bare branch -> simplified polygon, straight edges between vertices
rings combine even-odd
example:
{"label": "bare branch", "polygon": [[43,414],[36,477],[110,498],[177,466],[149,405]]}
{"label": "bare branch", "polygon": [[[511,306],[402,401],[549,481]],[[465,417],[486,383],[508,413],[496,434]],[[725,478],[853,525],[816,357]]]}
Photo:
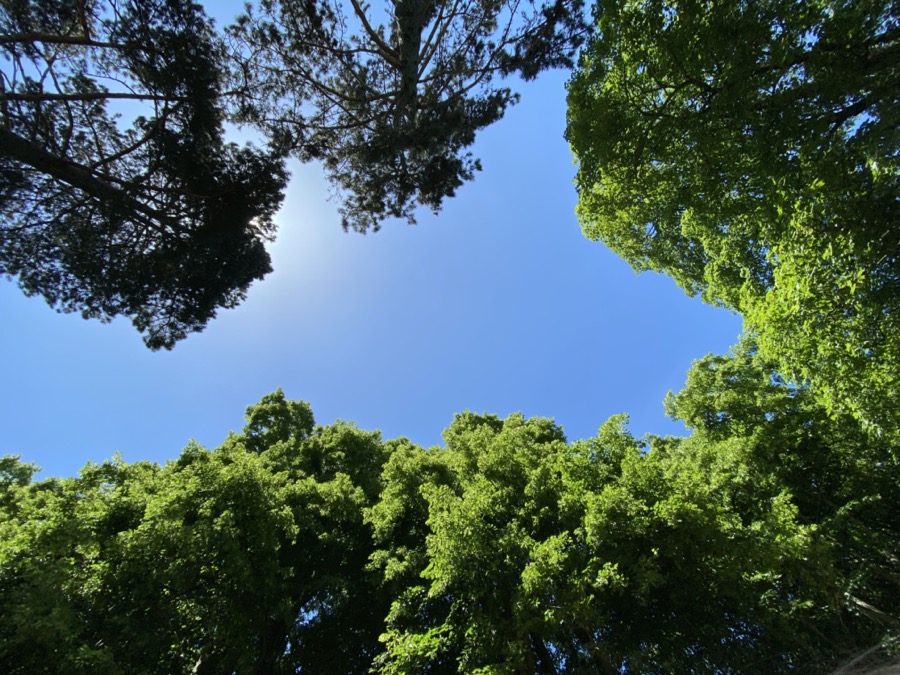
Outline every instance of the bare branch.
{"label": "bare branch", "polygon": [[[434,25],[421,51],[421,55],[418,71],[418,77],[421,78],[438,49],[451,25],[456,15],[456,10],[459,5],[460,0],[454,0],[453,8],[450,12],[443,24],[440,24],[444,7],[446,5],[442,4]],[[440,32],[436,40],[434,40],[435,31],[440,25]]]}
{"label": "bare branch", "polygon": [[852,595],[848,595],[848,599],[864,616],[877,622],[891,627],[895,629],[900,628],[900,621],[895,617],[888,614],[866,602]]}

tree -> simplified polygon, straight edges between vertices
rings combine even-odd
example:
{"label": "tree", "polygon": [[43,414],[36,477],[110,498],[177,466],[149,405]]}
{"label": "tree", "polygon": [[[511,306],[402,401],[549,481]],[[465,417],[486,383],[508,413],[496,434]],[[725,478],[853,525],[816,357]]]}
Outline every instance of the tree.
{"label": "tree", "polygon": [[[363,2],[330,0],[301,3],[262,0],[229,29],[236,59],[234,88],[238,94],[236,118],[259,126],[302,160],[323,159],[328,177],[342,197],[342,226],[364,232],[391,216],[413,221],[417,204],[436,210],[481,166],[466,150],[474,141],[476,132],[500,119],[507,107],[519,98],[510,89],[493,85],[494,78],[518,73],[529,80],[548,67],[569,66],[583,34],[582,0],[555,0],[542,4],[529,0],[394,0],[376,8]],[[383,24],[377,17],[383,11],[387,15]]]}
{"label": "tree", "polygon": [[[378,24],[369,6],[358,3],[261,1],[223,35],[216,34],[198,5],[186,0],[62,0],[50,4],[27,0],[0,2],[0,48],[5,58],[0,80],[0,270],[30,295],[40,294],[57,309],[103,320],[129,315],[151,348],[171,347],[190,332],[201,330],[220,308],[233,307],[245,297],[248,286],[271,270],[265,248],[287,179],[283,160],[289,152],[306,161],[322,159],[334,186],[345,194],[343,225],[365,232],[390,215],[413,220],[417,204],[436,209],[480,168],[467,149],[480,129],[499,119],[518,96],[491,83],[498,77],[518,73],[527,79],[550,67],[568,65],[583,36],[582,0],[557,0],[541,6],[519,0],[455,0],[443,4],[409,0],[389,4],[387,24]],[[224,142],[222,122],[253,123],[270,141],[266,151]]]}
{"label": "tree", "polygon": [[[0,220],[0,273],[15,277],[27,295],[40,295],[60,310],[107,321],[119,314],[129,316],[151,348],[169,348],[191,331],[201,330],[220,308],[232,307],[244,298],[249,284],[271,270],[264,244],[273,234],[272,216],[280,204],[287,174],[277,154],[223,142],[223,47],[197,4],[183,0],[62,0],[50,3],[25,0],[0,2]],[[119,123],[124,115],[134,118],[130,129]]]}
{"label": "tree", "polygon": [[[377,639],[388,605],[375,576],[365,569],[373,544],[363,510],[377,498],[377,477],[385,455],[379,436],[344,424],[315,427],[307,404],[287,402],[278,391],[248,410],[248,425],[213,452],[191,443],[178,459],[161,467],[147,463],[87,465],[76,478],[29,482],[32,468],[4,461],[0,478],[0,516],[0,669],[8,673],[58,672],[75,673],[279,673],[364,672],[378,648]],[[259,447],[261,436],[270,444]]]}
{"label": "tree", "polygon": [[448,463],[459,471],[456,482],[425,484],[419,491],[428,503],[427,529],[416,556],[404,552],[400,560],[420,560],[419,580],[397,596],[387,620],[386,650],[379,660],[379,672],[661,673],[674,672],[788,672],[821,657],[827,663],[828,647],[799,638],[812,626],[819,630],[837,624],[841,609],[827,606],[835,589],[827,550],[813,538],[814,527],[799,520],[785,487],[762,470],[756,481],[747,481],[747,456],[736,442],[729,448],[659,442],[657,447],[645,448],[623,429],[624,415],[608,421],[594,440],[567,444],[560,430],[548,421],[511,416],[497,429],[489,418],[458,419],[464,426],[482,422],[447,449]]}
{"label": "tree", "polygon": [[423,449],[403,438],[388,442],[346,423],[317,427],[308,405],[275,392],[247,410],[247,426],[211,452],[193,443],[166,466],[115,461],[85,467],[77,478],[32,481],[35,468],[10,457],[0,462],[0,669],[9,673],[359,673],[514,673],[829,672],[847,658],[900,633],[900,571],[897,560],[900,459],[893,444],[874,441],[852,417],[835,422],[805,389],[784,385],[749,344],[730,357],[707,357],[693,367],[684,390],[668,400],[669,410],[692,429],[691,437],[634,439],[625,427],[625,415],[611,417],[592,440],[569,442],[553,420],[462,413],[444,434],[445,446]]}
{"label": "tree", "polygon": [[391,455],[384,472],[392,477],[373,513],[378,533],[416,532],[420,543],[379,541],[378,561],[408,581],[404,592],[395,595],[378,672],[668,673],[673,672],[824,672],[900,630],[895,609],[900,601],[897,560],[900,459],[892,443],[874,442],[853,418],[831,419],[808,391],[784,384],[748,343],[730,357],[706,357],[692,368],[686,388],[668,401],[670,412],[694,430],[691,437],[634,439],[624,427],[625,416],[612,417],[592,440],[567,443],[560,429],[547,420],[462,414],[445,433],[446,448],[419,453],[424,471],[410,471],[413,451]]}
{"label": "tree", "polygon": [[848,659],[865,650],[864,645],[888,644],[900,633],[900,621],[895,608],[900,606],[900,569],[896,543],[900,538],[900,491],[900,457],[896,443],[886,438],[873,438],[861,424],[848,415],[837,418],[822,407],[810,389],[785,385],[772,364],[761,357],[753,343],[744,341],[728,356],[708,356],[693,365],[684,389],[665,401],[669,414],[694,432],[685,445],[690,453],[698,445],[709,445],[715,453],[719,447],[740,444],[745,452],[746,480],[760,481],[762,467],[789,491],[800,522],[814,523],[819,544],[828,547],[833,586],[831,608],[843,605],[844,611],[861,619],[830,626],[821,624],[805,632],[803,640],[815,635],[831,643],[830,649]]}
{"label": "tree", "polygon": [[570,82],[567,137],[578,160],[579,216],[586,236],[603,241],[638,270],[651,269],[669,273],[688,293],[742,313],[762,355],[776,363],[781,374],[798,383],[811,382],[821,401],[835,414],[850,412],[877,432],[896,434],[900,428],[896,400],[900,385],[900,229],[900,171],[898,167],[900,32],[895,3],[889,0],[843,3],[826,0],[798,3],[770,0],[758,3],[643,0],[639,2],[601,2],[595,8],[596,29]]}

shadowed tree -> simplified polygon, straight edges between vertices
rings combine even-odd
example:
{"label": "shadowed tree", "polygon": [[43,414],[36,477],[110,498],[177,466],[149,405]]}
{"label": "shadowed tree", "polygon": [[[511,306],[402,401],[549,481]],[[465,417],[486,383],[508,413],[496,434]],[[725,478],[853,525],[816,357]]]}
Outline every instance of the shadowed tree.
{"label": "shadowed tree", "polygon": [[[290,152],[305,161],[322,159],[332,184],[342,195],[343,227],[366,232],[391,215],[413,220],[417,204],[435,209],[480,167],[467,150],[478,130],[498,120],[518,97],[509,88],[494,86],[495,79],[517,73],[528,80],[549,67],[568,66],[584,32],[581,0],[557,0],[544,4],[515,0],[449,0],[443,3],[401,0],[375,8],[356,2],[258,2],[227,31],[228,47],[197,5],[185,0],[62,0],[52,3],[7,0],[0,4],[0,180],[0,273],[15,278],[26,294],[42,294],[53,307],[103,320],[128,315],[152,348],[169,347],[192,331],[201,330],[220,307],[232,307],[245,297],[248,286],[271,269],[264,244],[274,233],[272,219],[287,179],[282,160]],[[268,152],[224,142],[222,124],[226,119],[259,127],[271,142]]]}
{"label": "shadowed tree", "polygon": [[[185,0],[108,1],[104,0],[5,0],[0,3],[0,273],[15,278],[27,295],[40,294],[57,309],[107,321],[119,314],[129,316],[151,348],[169,348],[189,332],[201,330],[220,308],[232,307],[244,298],[248,285],[271,270],[264,243],[274,235],[272,216],[280,204],[286,177],[282,160],[270,153],[223,142],[222,47],[199,6]],[[134,120],[129,127],[121,123],[124,116]]]}
{"label": "shadowed tree", "polygon": [[555,0],[543,4],[529,0],[393,0],[372,5],[356,0],[312,0],[308,2],[260,1],[230,28],[235,56],[235,88],[240,94],[236,117],[261,127],[302,160],[322,159],[329,179],[341,197],[342,226],[364,232],[391,216],[415,222],[414,211],[418,204],[435,210],[481,167],[466,149],[473,144],[476,132],[500,119],[518,97],[508,88],[494,85],[494,79],[516,73],[529,80],[546,68],[568,66],[583,35],[582,0]]}

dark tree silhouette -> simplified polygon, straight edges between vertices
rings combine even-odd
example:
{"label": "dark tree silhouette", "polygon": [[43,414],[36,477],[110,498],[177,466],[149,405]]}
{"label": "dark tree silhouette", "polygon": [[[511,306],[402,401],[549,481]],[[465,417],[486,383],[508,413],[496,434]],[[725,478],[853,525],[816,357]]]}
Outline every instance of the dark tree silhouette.
{"label": "dark tree silhouette", "polygon": [[240,98],[237,118],[260,126],[302,160],[323,159],[328,177],[342,197],[343,228],[360,231],[377,230],[384,217],[399,217],[415,223],[414,210],[419,204],[435,210],[481,167],[466,149],[474,142],[476,132],[498,120],[519,97],[508,88],[494,85],[495,78],[517,73],[529,80],[546,68],[568,66],[585,33],[582,0],[556,0],[545,4],[515,0],[394,0],[376,8],[361,1],[321,0],[301,3],[263,0],[230,28],[235,58],[235,88]]}
{"label": "dark tree silhouette", "polygon": [[[282,160],[274,154],[223,142],[221,89],[223,50],[201,8],[183,0],[143,0],[139,2],[65,1],[49,3],[32,0],[0,4],[0,273],[15,277],[27,295],[40,294],[56,308],[107,321],[120,313],[130,317],[151,348],[170,347],[189,332],[201,330],[220,307],[232,307],[242,299],[250,283],[271,270],[264,243],[273,233],[272,216],[279,206],[286,177]],[[126,114],[134,118],[128,129],[120,121]]]}

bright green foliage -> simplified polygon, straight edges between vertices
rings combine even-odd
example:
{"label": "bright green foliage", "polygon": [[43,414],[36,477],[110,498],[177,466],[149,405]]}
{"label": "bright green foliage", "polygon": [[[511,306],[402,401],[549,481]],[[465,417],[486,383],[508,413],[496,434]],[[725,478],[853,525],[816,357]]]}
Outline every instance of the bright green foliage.
{"label": "bright green foliage", "polygon": [[[818,672],[882,636],[882,624],[851,619],[843,592],[860,593],[867,605],[894,609],[900,599],[900,586],[882,581],[879,573],[891,573],[891,540],[897,536],[898,463],[881,448],[871,448],[867,460],[880,456],[878,469],[852,456],[866,441],[861,431],[854,439],[821,437],[808,424],[830,424],[825,414],[805,415],[796,407],[777,419],[762,414],[748,426],[712,437],[700,428],[690,440],[654,439],[649,448],[634,440],[623,428],[624,417],[612,418],[591,441],[567,444],[560,430],[545,420],[462,415],[446,433],[447,448],[420,454],[445,456],[443,471],[424,474],[403,489],[419,514],[415,528],[426,530],[418,545],[380,554],[412,580],[394,600],[385,637],[386,652],[378,659],[379,672],[601,673],[630,672]],[[748,362],[725,362],[748,383],[748,397],[777,407],[797,393],[772,384]],[[673,405],[687,416],[692,401],[715,408],[717,392],[692,383]],[[848,540],[845,520],[859,509],[859,532]],[[880,544],[858,549],[865,528]],[[704,384],[705,364],[699,364],[696,380]],[[801,461],[817,463],[811,475]],[[797,436],[807,440],[796,452]],[[860,476],[875,482],[862,486]]]}
{"label": "bright green foliage", "polygon": [[896,542],[900,539],[900,462],[893,447],[873,442],[852,418],[836,421],[817,405],[808,391],[784,386],[748,344],[730,357],[707,357],[694,367],[684,390],[667,401],[671,412],[694,429],[690,438],[633,439],[621,414],[603,425],[594,439],[569,443],[552,420],[462,413],[444,434],[445,446],[425,450],[403,439],[388,442],[345,423],[316,427],[309,406],[275,392],[247,410],[247,426],[212,452],[192,443],[177,460],[160,467],[149,463],[88,465],[77,478],[32,482],[33,467],[7,457],[0,465],[0,668],[3,672],[128,673],[523,673],[822,672],[900,630],[896,609],[900,604]]}
{"label": "bright green foliage", "polygon": [[896,4],[890,0],[789,2],[782,0],[712,3],[695,0],[611,0],[595,7],[596,30],[569,85],[568,137],[578,162],[579,216],[586,236],[603,241],[638,270],[651,269],[669,273],[687,292],[742,313],[760,351],[792,382],[811,382],[821,401],[835,414],[849,412],[877,431],[897,433],[900,426],[895,400],[900,392],[900,256],[900,171],[897,164],[900,117],[897,94],[900,77],[900,29]]}
{"label": "bright green foliage", "polygon": [[[9,673],[61,672],[82,673],[362,672],[371,660],[387,607],[372,574],[364,570],[373,546],[363,513],[377,494],[378,473],[385,454],[378,436],[344,424],[314,428],[308,406],[286,402],[279,391],[248,410],[248,427],[213,452],[191,443],[178,460],[163,467],[116,462],[86,467],[78,478],[46,481],[29,486],[11,481],[13,506],[2,513],[0,560],[0,670]],[[262,421],[279,419],[281,435],[268,435],[269,447],[257,447]]]}
{"label": "bright green foliage", "polygon": [[688,448],[708,443],[717,457],[727,447],[739,442],[745,466],[752,470],[747,478],[759,486],[765,474],[788,489],[800,522],[814,523],[817,540],[828,548],[835,585],[831,592],[844,594],[831,600],[831,610],[844,603],[851,612],[869,618],[872,623],[841,623],[832,634],[822,625],[803,639],[813,641],[815,635],[833,645],[877,640],[870,630],[878,625],[896,635],[900,632],[896,608],[900,606],[900,565],[896,543],[900,540],[900,456],[897,445],[882,438],[874,439],[848,415],[836,420],[818,405],[810,391],[783,386],[773,369],[756,354],[753,345],[741,344],[732,357],[709,356],[694,365],[684,390],[666,401],[670,413],[693,429],[693,436],[683,444]]}

